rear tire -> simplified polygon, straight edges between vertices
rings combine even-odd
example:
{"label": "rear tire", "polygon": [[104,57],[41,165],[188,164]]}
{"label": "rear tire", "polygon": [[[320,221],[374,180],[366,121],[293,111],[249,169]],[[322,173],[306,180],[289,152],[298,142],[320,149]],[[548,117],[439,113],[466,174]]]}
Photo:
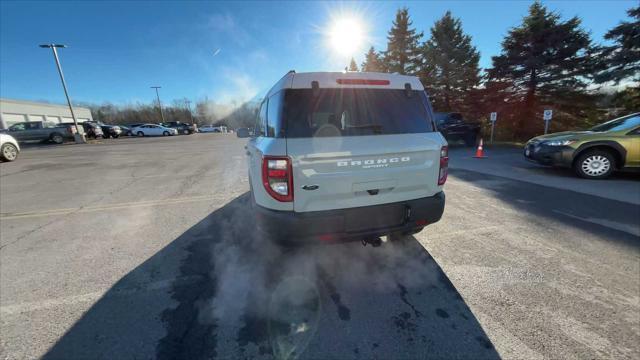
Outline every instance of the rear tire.
{"label": "rear tire", "polygon": [[189,130],[185,130],[187,129],[183,130],[183,134],[186,135],[190,134]]}
{"label": "rear tire", "polygon": [[55,133],[51,135],[50,140],[55,143],[57,144],[61,144],[64,142],[64,138],[61,134],[57,133]]}
{"label": "rear tire", "polygon": [[15,160],[17,157],[19,152],[16,146],[10,143],[7,143],[1,146],[3,147],[0,150],[0,158],[1,160],[10,162]]}
{"label": "rear tire", "polygon": [[168,136],[171,134],[167,131],[164,131],[163,134],[163,136]]}
{"label": "rear tire", "polygon": [[574,163],[573,167],[578,176],[588,179],[604,179],[610,176],[616,166],[615,157],[610,152],[601,150],[587,150],[578,156],[578,157]]}
{"label": "rear tire", "polygon": [[142,137],[144,137],[145,136],[143,132],[142,131],[138,131],[137,134],[137,136]]}

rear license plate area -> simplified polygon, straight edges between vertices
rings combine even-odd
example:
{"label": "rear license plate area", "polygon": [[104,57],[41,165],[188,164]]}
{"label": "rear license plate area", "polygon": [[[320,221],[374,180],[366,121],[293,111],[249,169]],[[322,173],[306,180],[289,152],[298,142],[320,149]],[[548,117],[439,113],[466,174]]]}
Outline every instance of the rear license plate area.
{"label": "rear license plate area", "polygon": [[396,205],[390,205],[378,207],[363,208],[347,210],[344,221],[345,221],[345,232],[354,232],[379,229],[393,227],[401,225],[404,221],[406,210],[406,206],[401,204]]}

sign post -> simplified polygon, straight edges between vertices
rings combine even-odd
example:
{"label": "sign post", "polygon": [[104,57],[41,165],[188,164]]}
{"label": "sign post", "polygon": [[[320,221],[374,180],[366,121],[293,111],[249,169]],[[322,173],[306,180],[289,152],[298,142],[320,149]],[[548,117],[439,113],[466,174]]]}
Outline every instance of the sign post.
{"label": "sign post", "polygon": [[543,113],[543,119],[545,122],[544,130],[544,134],[546,135],[548,131],[549,122],[550,122],[552,118],[553,112],[551,109],[545,109]]}
{"label": "sign post", "polygon": [[491,126],[491,130],[490,143],[493,144],[494,133],[495,123],[497,119],[497,112],[491,112],[490,115]]}

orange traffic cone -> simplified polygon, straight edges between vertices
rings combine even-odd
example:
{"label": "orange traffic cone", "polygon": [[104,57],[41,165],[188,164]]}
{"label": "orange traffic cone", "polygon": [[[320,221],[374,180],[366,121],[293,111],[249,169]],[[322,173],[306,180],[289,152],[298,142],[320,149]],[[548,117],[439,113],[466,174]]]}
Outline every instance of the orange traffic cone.
{"label": "orange traffic cone", "polygon": [[478,146],[476,152],[475,156],[472,157],[476,158],[486,158],[488,157],[484,155],[483,148],[483,139],[481,138]]}

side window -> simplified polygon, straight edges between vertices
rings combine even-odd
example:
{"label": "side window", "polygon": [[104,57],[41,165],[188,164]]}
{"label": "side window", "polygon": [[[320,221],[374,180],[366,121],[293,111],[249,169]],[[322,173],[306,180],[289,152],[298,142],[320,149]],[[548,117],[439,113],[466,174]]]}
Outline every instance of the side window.
{"label": "side window", "polygon": [[23,123],[19,123],[14,125],[9,128],[10,131],[24,131],[25,129],[25,124]]}
{"label": "side window", "polygon": [[637,128],[627,133],[627,135],[640,135],[640,127]]}
{"label": "side window", "polygon": [[255,136],[265,136],[266,121],[267,115],[267,100],[266,100],[262,103],[256,123],[255,130],[254,132]]}
{"label": "side window", "polygon": [[284,94],[283,90],[270,97],[268,101],[267,128],[267,137],[281,137],[281,130],[282,126],[281,122],[282,114],[282,105]]}

